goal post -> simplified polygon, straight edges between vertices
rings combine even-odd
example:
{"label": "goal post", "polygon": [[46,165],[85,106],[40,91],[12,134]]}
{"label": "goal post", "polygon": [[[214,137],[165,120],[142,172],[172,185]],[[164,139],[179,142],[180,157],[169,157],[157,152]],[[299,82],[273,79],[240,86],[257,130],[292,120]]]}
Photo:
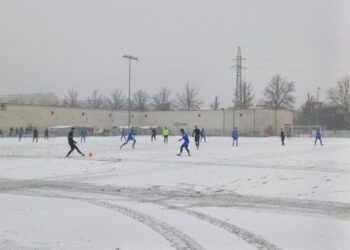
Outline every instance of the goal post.
{"label": "goal post", "polygon": [[284,126],[284,129],[287,137],[314,137],[316,132],[319,127],[321,131],[321,135],[326,136],[326,134],[323,134],[327,131],[325,127],[320,125],[290,125],[288,124]]}

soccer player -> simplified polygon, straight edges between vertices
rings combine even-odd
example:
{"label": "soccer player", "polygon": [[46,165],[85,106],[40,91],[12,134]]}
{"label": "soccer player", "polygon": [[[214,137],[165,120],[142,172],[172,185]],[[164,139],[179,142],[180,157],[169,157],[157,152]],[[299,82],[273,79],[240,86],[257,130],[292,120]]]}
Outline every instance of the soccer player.
{"label": "soccer player", "polygon": [[86,143],[87,129],[84,127],[83,127],[80,132],[81,139],[81,143],[84,143],[82,142]]}
{"label": "soccer player", "polygon": [[46,128],[44,134],[45,141],[46,140],[50,139],[49,138],[49,132],[48,128]]}
{"label": "soccer player", "polygon": [[182,138],[178,140],[181,141],[183,140],[184,141],[180,148],[180,153],[176,155],[178,156],[181,156],[183,149],[184,148],[185,148],[188,154],[188,156],[190,156],[190,152],[188,148],[189,143],[189,139],[187,133],[185,133],[184,129],[180,129],[180,130],[182,137]]}
{"label": "soccer player", "polygon": [[121,150],[123,146],[127,144],[128,144],[129,141],[133,141],[132,147],[133,149],[136,143],[135,134],[133,127],[132,129],[131,127],[130,133],[129,131],[128,136],[126,142],[123,143],[120,147]]}
{"label": "soccer player", "polygon": [[318,139],[320,142],[321,146],[323,146],[322,139],[321,140],[322,134],[321,136],[320,128],[317,128],[316,134],[315,143],[314,142],[315,146],[316,146]]}
{"label": "soccer player", "polygon": [[236,127],[235,127],[232,132],[233,144],[234,147],[235,145],[235,141],[236,143],[236,147],[238,147],[238,142],[239,134]]}
{"label": "soccer player", "polygon": [[9,136],[11,137],[15,135],[13,133],[14,131],[13,127],[10,127],[9,132]]}
{"label": "soccer player", "polygon": [[19,141],[22,141],[20,140],[24,137],[25,133],[23,127],[20,127],[18,134]]}
{"label": "soccer player", "polygon": [[166,127],[165,127],[162,132],[162,134],[164,138],[164,144],[168,144],[168,137],[170,133],[169,129]]}
{"label": "soccer player", "polygon": [[83,156],[85,156],[79,149],[76,145],[77,142],[74,139],[74,133],[75,129],[76,128],[72,127],[70,132],[68,134],[68,143],[71,149],[67,154],[66,157],[70,157],[69,156],[73,151],[75,148],[78,152],[78,153],[82,155]]}
{"label": "soccer player", "polygon": [[126,132],[124,127],[123,126],[120,130],[121,138],[121,142],[124,138],[125,142],[127,140],[126,136]]}
{"label": "soccer player", "polygon": [[156,143],[156,128],[151,127],[151,140],[153,143],[153,139]]}
{"label": "soccer player", "polygon": [[200,136],[201,134],[201,142],[203,138],[204,142],[206,142],[206,133],[203,127],[201,130]]}
{"label": "soccer player", "polygon": [[200,145],[199,139],[200,141],[201,132],[198,128],[197,125],[195,125],[195,129],[193,130],[192,137],[196,138],[195,139],[195,144],[198,151],[199,148],[199,143]]}
{"label": "soccer player", "polygon": [[282,127],[281,129],[280,136],[282,144],[283,147],[285,145],[284,140],[285,142],[285,133]]}
{"label": "soccer player", "polygon": [[38,142],[38,132],[37,128],[34,128],[33,133],[33,143],[34,141]]}

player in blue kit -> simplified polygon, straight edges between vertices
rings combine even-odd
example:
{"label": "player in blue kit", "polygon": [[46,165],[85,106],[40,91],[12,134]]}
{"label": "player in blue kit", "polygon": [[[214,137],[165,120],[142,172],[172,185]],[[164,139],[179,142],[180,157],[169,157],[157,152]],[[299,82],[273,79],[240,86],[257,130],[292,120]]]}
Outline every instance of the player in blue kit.
{"label": "player in blue kit", "polygon": [[317,128],[316,134],[315,143],[314,142],[315,146],[316,146],[318,139],[320,142],[321,146],[323,146],[322,139],[321,138],[322,136],[321,135],[320,128]]}
{"label": "player in blue kit", "polygon": [[136,143],[135,134],[135,132],[133,126],[128,134],[126,142],[123,143],[120,147],[120,149],[130,141],[133,141],[132,147],[133,149]]}
{"label": "player in blue kit", "polygon": [[185,133],[184,129],[180,129],[180,130],[182,137],[182,138],[178,140],[180,141],[184,141],[180,148],[180,153],[176,155],[179,156],[181,156],[183,149],[184,148],[185,148],[188,154],[188,156],[190,156],[190,152],[188,148],[189,142],[189,138],[187,133]]}
{"label": "player in blue kit", "polygon": [[235,145],[235,141],[236,143],[236,147],[238,147],[238,142],[239,134],[237,129],[235,128],[237,127],[235,127],[232,132],[233,144],[234,147]]}

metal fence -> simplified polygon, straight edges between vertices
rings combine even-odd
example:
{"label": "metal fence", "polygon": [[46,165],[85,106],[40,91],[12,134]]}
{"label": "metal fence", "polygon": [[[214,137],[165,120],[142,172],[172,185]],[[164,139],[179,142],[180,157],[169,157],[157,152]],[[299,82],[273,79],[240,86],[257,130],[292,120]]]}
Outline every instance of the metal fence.
{"label": "metal fence", "polygon": [[350,130],[325,130],[324,132],[324,136],[327,137],[344,138],[350,138]]}

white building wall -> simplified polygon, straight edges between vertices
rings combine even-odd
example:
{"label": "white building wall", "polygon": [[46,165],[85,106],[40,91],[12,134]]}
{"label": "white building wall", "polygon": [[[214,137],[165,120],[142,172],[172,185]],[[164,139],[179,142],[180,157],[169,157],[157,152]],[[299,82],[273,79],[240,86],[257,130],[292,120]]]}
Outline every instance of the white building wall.
{"label": "white building wall", "polygon": [[143,112],[141,116],[141,123],[146,126],[152,126],[157,125],[162,127],[167,126],[170,130],[172,134],[178,134],[179,129],[182,128],[189,132],[193,130],[195,125],[198,125],[199,129],[204,127],[207,131],[212,130],[217,130],[217,132],[222,131],[223,121],[222,111],[169,111],[165,112],[155,111],[151,111],[149,112]]}
{"label": "white building wall", "polygon": [[[211,110],[189,111],[163,111],[131,112],[131,125],[136,127],[147,126],[166,126],[171,130],[172,134],[178,134],[179,129],[183,128],[191,133],[196,125],[200,128],[205,128],[208,135],[230,135],[233,127],[237,127],[241,134],[252,135],[269,135],[279,133],[279,129],[288,124],[292,124],[293,118],[293,112],[285,110],[263,110],[259,109],[253,110],[235,110],[229,109],[215,111]],[[8,104],[4,107],[0,108],[0,129],[6,131],[11,127],[37,127],[41,133],[47,127],[59,125],[71,125],[81,127],[94,127],[98,129],[127,126],[128,118],[128,111],[115,111],[98,109],[76,108],[29,105],[22,105]],[[275,124],[275,113],[277,113],[277,128]]]}
{"label": "white building wall", "polygon": [[48,127],[59,125],[67,125],[91,127],[101,128],[112,127],[113,121],[117,115],[122,116],[122,114],[115,114],[107,110],[86,109],[76,108],[56,107],[46,106],[24,105],[6,105],[6,109],[0,110],[0,128],[21,127],[37,127],[40,131]]}
{"label": "white building wall", "polygon": [[[215,111],[211,110],[197,111],[171,111],[165,112],[153,111],[140,113],[140,123],[145,126],[153,126],[157,125],[162,127],[167,126],[173,134],[177,134],[180,128],[183,128],[188,131],[191,132],[196,124],[200,128],[205,128],[207,134],[220,135],[230,135],[233,127],[237,127],[241,134],[252,135],[266,135],[279,134],[279,129],[283,127],[287,124],[292,124],[293,120],[293,114],[291,111],[283,110],[263,110],[259,109],[253,110],[236,110],[228,109],[226,110],[219,110]],[[277,128],[275,122],[275,113],[277,113]]]}

